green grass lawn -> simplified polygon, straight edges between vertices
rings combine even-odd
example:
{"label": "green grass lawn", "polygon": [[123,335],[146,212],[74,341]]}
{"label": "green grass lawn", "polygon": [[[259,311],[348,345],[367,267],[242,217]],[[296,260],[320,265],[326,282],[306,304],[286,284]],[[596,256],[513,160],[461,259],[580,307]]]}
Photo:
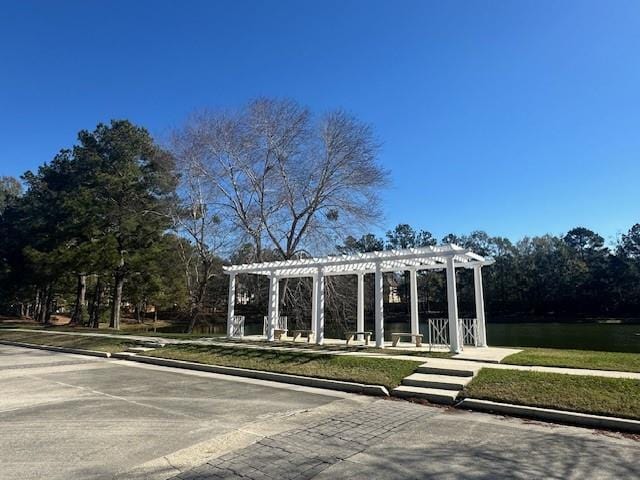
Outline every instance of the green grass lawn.
{"label": "green grass lawn", "polygon": [[31,323],[15,323],[5,322],[0,325],[0,330],[14,328],[27,329],[37,331],[54,333],[58,332],[97,333],[117,335],[156,336],[158,337],[176,339],[191,339],[217,337],[224,338],[224,334],[183,333],[159,331],[154,332],[152,324],[144,324],[124,323],[119,330],[109,328],[107,323],[101,323],[99,329],[84,327],[71,327],[64,325],[46,325]]}
{"label": "green grass lawn", "polygon": [[483,368],[463,391],[463,396],[500,402],[573,411],[601,415],[640,419],[640,380],[549,373]]}
{"label": "green grass lawn", "polygon": [[328,355],[324,354],[292,352],[231,347],[188,345],[172,345],[149,352],[147,355],[202,363],[251,369],[361,383],[382,385],[391,390],[400,384],[403,378],[412,373],[423,362],[380,358]]}
{"label": "green grass lawn", "polygon": [[415,350],[400,350],[385,349],[360,345],[331,344],[319,345],[300,340],[295,343],[288,341],[269,342],[265,340],[228,340],[224,334],[182,333],[173,333],[146,331],[129,324],[124,324],[121,330],[108,329],[105,324],[101,324],[101,328],[97,329],[82,327],[54,326],[44,326],[37,324],[8,324],[0,325],[0,333],[3,329],[16,328],[34,330],[34,331],[51,333],[60,332],[83,333],[94,333],[125,336],[129,335],[190,340],[204,338],[214,338],[218,341],[228,342],[237,345],[245,344],[268,347],[277,346],[284,346],[313,351],[357,352],[376,353],[388,355],[396,355],[419,356],[439,358],[449,358],[453,355],[449,352],[441,351],[430,352]]}
{"label": "green grass lawn", "polygon": [[640,354],[634,353],[608,352],[597,351],[550,349],[546,348],[528,348],[520,352],[507,357],[500,363],[516,365],[529,365],[580,368],[603,370],[614,370],[630,372],[640,372]]}
{"label": "green grass lawn", "polygon": [[96,337],[65,335],[52,333],[34,332],[20,332],[2,331],[0,328],[0,340],[7,340],[40,345],[44,345],[92,350],[107,352],[119,352],[125,350],[127,347],[136,345],[137,342],[123,338]]}

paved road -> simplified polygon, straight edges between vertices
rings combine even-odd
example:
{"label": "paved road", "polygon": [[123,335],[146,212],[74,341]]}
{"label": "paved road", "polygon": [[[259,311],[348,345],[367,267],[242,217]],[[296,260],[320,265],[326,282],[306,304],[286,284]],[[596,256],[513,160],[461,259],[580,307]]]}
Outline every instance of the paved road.
{"label": "paved road", "polygon": [[0,346],[0,479],[217,479],[344,478],[357,479],[458,478],[640,478],[640,442],[632,438],[589,430],[538,423],[319,390],[125,362]]}

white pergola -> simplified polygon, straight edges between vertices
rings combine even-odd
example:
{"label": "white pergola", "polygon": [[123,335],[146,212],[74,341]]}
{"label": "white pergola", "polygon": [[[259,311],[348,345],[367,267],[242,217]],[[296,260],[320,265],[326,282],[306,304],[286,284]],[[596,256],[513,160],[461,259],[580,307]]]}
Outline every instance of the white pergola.
{"label": "white pergola", "polygon": [[358,275],[356,329],[360,332],[364,330],[364,274],[374,273],[375,297],[375,346],[384,348],[383,272],[410,271],[411,334],[419,334],[417,282],[417,270],[446,270],[447,286],[448,322],[450,350],[457,353],[463,348],[460,332],[455,268],[473,269],[477,328],[475,344],[483,347],[487,346],[481,267],[494,263],[492,259],[483,257],[455,244],[438,246],[372,252],[359,254],[235,265],[222,267],[230,277],[227,328],[227,336],[232,337],[235,314],[235,303],[236,275],[240,273],[261,275],[270,277],[270,298],[268,306],[267,340],[273,341],[279,314],[279,280],[286,278],[312,277],[313,281],[312,314],[311,328],[315,335],[315,342],[320,345],[324,343],[324,295],[325,277],[329,275]]}

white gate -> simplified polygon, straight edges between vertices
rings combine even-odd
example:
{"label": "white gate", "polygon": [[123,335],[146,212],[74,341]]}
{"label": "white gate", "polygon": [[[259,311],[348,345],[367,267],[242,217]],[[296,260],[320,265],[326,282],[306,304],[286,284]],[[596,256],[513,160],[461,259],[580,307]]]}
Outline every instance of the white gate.
{"label": "white gate", "polygon": [[428,329],[427,342],[430,346],[434,346],[449,345],[449,323],[447,318],[433,318],[428,320]]}
{"label": "white gate", "polygon": [[233,316],[231,324],[231,337],[244,337],[245,316]]}
{"label": "white gate", "polygon": [[[430,318],[427,324],[427,343],[431,346],[437,346],[450,345],[449,321],[448,318]],[[477,320],[474,318],[458,318],[458,324],[459,340],[461,345],[477,345]]]}
{"label": "white gate", "polygon": [[[276,324],[275,329],[278,330],[288,330],[287,325],[288,323],[287,316],[280,316],[277,321]],[[263,329],[263,335],[267,337],[268,327],[269,321],[268,316],[264,316]]]}
{"label": "white gate", "polygon": [[477,346],[477,322],[476,318],[459,318],[459,327],[460,343],[463,345],[472,345]]}

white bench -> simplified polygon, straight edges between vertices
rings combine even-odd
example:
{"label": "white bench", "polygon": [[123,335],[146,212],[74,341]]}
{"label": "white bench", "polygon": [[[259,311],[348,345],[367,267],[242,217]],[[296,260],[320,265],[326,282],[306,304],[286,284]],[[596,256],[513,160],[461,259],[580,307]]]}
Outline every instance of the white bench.
{"label": "white bench", "polygon": [[401,338],[408,337],[415,341],[416,347],[422,346],[422,340],[423,336],[422,334],[402,333],[392,333],[392,347],[396,347],[399,342]]}
{"label": "white bench", "polygon": [[275,340],[281,340],[284,335],[285,337],[287,333],[287,329],[274,329],[274,336]]}
{"label": "white bench", "polygon": [[368,331],[347,331],[346,333],[345,331],[346,341],[346,345],[349,345],[350,341],[354,340],[355,336],[360,335],[364,336],[365,344],[365,345],[369,345],[372,334],[372,332]]}
{"label": "white bench", "polygon": [[293,342],[294,342],[304,334],[308,335],[307,336],[307,343],[311,343],[313,336],[313,330],[307,329],[298,329],[296,330],[292,330],[293,338]]}

